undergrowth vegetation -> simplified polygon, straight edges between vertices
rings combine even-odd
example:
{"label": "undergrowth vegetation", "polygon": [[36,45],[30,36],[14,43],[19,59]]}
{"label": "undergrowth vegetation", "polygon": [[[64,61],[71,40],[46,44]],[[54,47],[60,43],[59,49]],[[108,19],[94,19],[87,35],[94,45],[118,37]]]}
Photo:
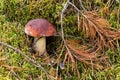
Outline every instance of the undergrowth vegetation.
{"label": "undergrowth vegetation", "polygon": [[[68,51],[61,37],[61,25],[60,18],[62,11],[66,4],[67,0],[0,0],[0,42],[3,42],[9,45],[22,51],[26,55],[27,55],[32,59],[34,59],[37,63],[42,65],[45,70],[53,79],[58,80],[91,80],[120,80],[120,0],[90,0],[92,1],[86,0],[70,0],[68,5],[63,15],[63,21],[62,21],[65,39],[67,45]],[[28,60],[27,58],[11,48],[0,45],[0,80],[17,80],[15,79],[22,80],[49,80],[45,73],[37,66]],[[32,39],[24,33],[24,28],[26,23],[30,20],[37,18],[44,18],[48,20],[53,24],[54,24],[57,30],[57,36],[53,37],[47,37],[47,49],[49,56],[42,58],[30,53],[29,49],[31,46]],[[71,2],[74,5],[70,5]],[[72,53],[72,56],[69,54]]]}

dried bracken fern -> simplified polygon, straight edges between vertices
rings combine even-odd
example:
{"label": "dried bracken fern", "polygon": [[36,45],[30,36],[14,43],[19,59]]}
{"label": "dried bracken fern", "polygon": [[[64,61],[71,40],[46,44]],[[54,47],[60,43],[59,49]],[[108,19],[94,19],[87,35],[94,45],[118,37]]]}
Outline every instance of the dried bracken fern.
{"label": "dried bracken fern", "polygon": [[[100,15],[94,12],[86,12],[80,20],[78,27],[78,30],[83,32],[89,40],[89,43],[92,43],[91,48],[89,48],[89,47],[85,45],[81,45],[81,48],[79,42],[74,40],[67,40],[67,45],[71,52],[73,57],[79,61],[91,66],[91,67],[99,69],[104,69],[109,66],[109,63],[107,61],[107,56],[103,55],[100,55],[96,52],[99,52],[105,50],[109,48],[113,49],[117,47],[117,44],[115,40],[116,40],[120,39],[120,31],[115,30],[111,29],[110,25],[104,18],[100,17]],[[73,68],[76,66],[72,66]],[[72,64],[74,64],[73,62]]]}
{"label": "dried bracken fern", "polygon": [[86,12],[84,15],[84,17],[80,19],[79,26],[78,25],[78,30],[80,30],[86,34],[87,38],[91,39],[89,40],[92,41],[90,40],[94,41],[93,46],[94,44],[94,49],[93,47],[92,52],[97,52],[103,50],[107,49],[105,48],[110,48],[114,50],[114,47],[115,49],[117,42],[116,44],[115,40],[120,39],[120,31],[112,30],[111,31],[110,24],[106,21],[108,20],[106,20],[96,13],[94,12]]}
{"label": "dried bracken fern", "polygon": [[[107,60],[106,62],[107,56],[103,56],[99,57],[99,54],[98,54],[94,52],[90,53],[85,50],[86,47],[80,46],[81,45],[74,40],[67,40],[67,42],[68,46],[71,51],[73,56],[79,61],[84,63],[94,68],[101,69],[105,69],[108,65]],[[104,64],[104,68],[103,66]]]}

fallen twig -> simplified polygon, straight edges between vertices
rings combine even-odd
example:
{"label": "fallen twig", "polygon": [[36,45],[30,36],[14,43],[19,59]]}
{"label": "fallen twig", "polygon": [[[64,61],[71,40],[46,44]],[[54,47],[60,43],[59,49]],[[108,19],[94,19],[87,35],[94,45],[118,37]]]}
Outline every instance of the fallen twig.
{"label": "fallen twig", "polygon": [[52,80],[53,79],[52,76],[49,75],[41,65],[42,64],[38,64],[35,60],[32,59],[20,50],[11,46],[11,45],[6,44],[0,41],[0,44],[4,46],[12,49],[22,55],[26,57],[28,61],[31,61],[34,65],[35,66],[39,68],[45,73],[48,78]]}
{"label": "fallen twig", "polygon": [[63,25],[62,20],[63,22],[63,14],[67,8],[68,6],[69,0],[67,0],[66,4],[65,5],[62,10],[61,17],[60,16],[61,27],[62,39],[66,48],[71,59],[73,63],[75,62],[71,52],[68,47],[64,37]]}
{"label": "fallen twig", "polygon": [[14,70],[9,71],[14,75],[15,75],[15,76],[18,80],[22,80],[19,75],[14,72]]}
{"label": "fallen twig", "polygon": [[87,11],[83,5],[81,0],[79,0],[81,8],[85,11]]}

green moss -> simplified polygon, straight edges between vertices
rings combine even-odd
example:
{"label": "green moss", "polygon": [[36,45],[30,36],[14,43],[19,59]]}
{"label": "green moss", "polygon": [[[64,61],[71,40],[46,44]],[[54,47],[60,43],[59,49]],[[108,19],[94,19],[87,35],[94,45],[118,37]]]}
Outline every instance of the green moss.
{"label": "green moss", "polygon": [[[66,0],[0,0],[0,41],[2,41],[10,45],[23,51],[23,52],[31,57],[31,55],[28,51],[30,42],[31,42],[25,34],[24,31],[24,27],[28,20],[36,18],[46,18],[56,26],[57,32],[60,32],[60,14],[63,7],[63,4],[65,4]],[[27,61],[25,57],[19,54],[13,50],[8,48],[4,47],[0,45],[0,48],[2,47],[2,51],[0,49],[0,55],[0,59],[3,58],[8,58],[4,61],[0,61],[0,80],[16,80],[17,78],[11,72],[1,65],[4,64],[11,66],[17,66],[21,68],[23,68],[23,70],[19,71],[19,70],[14,72],[18,75],[19,75],[22,80],[26,80],[28,77],[34,80],[40,76],[41,76],[45,79],[46,79],[46,75],[38,68],[33,65],[32,63]],[[80,62],[78,62],[78,69],[80,73],[80,79],[83,80],[119,80],[120,78],[120,69],[119,65],[120,59],[120,52],[116,50],[115,51],[109,50],[104,53],[107,55],[108,55],[109,59],[108,59],[111,64],[110,63],[111,67],[112,68],[101,71],[93,69],[95,70],[93,70],[84,64]],[[71,35],[77,37],[85,38],[84,33],[78,31],[78,29],[77,12],[73,10],[75,8],[71,8],[70,5],[67,10],[64,14],[65,14],[63,17],[63,26],[65,35]],[[60,70],[59,74],[60,74],[63,80],[69,79],[74,80],[79,80],[77,74],[76,75],[72,69],[71,64],[66,64],[64,70]],[[112,26],[112,27],[117,28],[118,24],[118,18],[116,13],[115,13],[118,8],[118,3],[114,2],[111,9],[110,10],[111,12],[109,16],[106,16],[106,17]],[[89,0],[87,0],[83,2],[83,5],[86,9],[91,10],[91,4],[94,4],[92,10],[96,10],[100,13],[99,9],[105,6],[107,4],[102,1],[103,0],[98,0],[90,2],[87,1]],[[55,49],[59,47],[62,43],[61,42],[61,38],[57,38],[52,44],[52,47],[54,44]],[[44,67],[47,72],[49,72],[48,64],[47,66],[45,65]],[[57,58],[61,50],[61,49],[55,52],[57,52]],[[39,63],[41,63],[41,59],[37,59],[35,60]],[[69,66],[69,68],[66,68],[66,66]],[[63,53],[66,53],[64,50]],[[77,5],[75,6],[79,6],[81,5]],[[84,43],[86,42],[84,39]],[[75,37],[71,38],[74,39],[74,38]],[[81,8],[80,9],[82,12]]]}
{"label": "green moss", "polygon": [[13,80],[11,78],[7,76],[8,77],[4,77],[0,75],[0,80]]}

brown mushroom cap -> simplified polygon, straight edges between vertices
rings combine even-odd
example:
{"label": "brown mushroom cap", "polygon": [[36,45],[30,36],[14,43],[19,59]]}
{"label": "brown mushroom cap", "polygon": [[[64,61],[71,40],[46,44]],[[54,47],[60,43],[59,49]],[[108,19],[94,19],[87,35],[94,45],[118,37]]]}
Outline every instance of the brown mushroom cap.
{"label": "brown mushroom cap", "polygon": [[37,37],[48,36],[46,37],[50,36],[54,36],[56,33],[55,27],[48,21],[45,19],[32,19],[34,20],[30,20],[25,26],[25,33],[29,35],[35,37]]}

